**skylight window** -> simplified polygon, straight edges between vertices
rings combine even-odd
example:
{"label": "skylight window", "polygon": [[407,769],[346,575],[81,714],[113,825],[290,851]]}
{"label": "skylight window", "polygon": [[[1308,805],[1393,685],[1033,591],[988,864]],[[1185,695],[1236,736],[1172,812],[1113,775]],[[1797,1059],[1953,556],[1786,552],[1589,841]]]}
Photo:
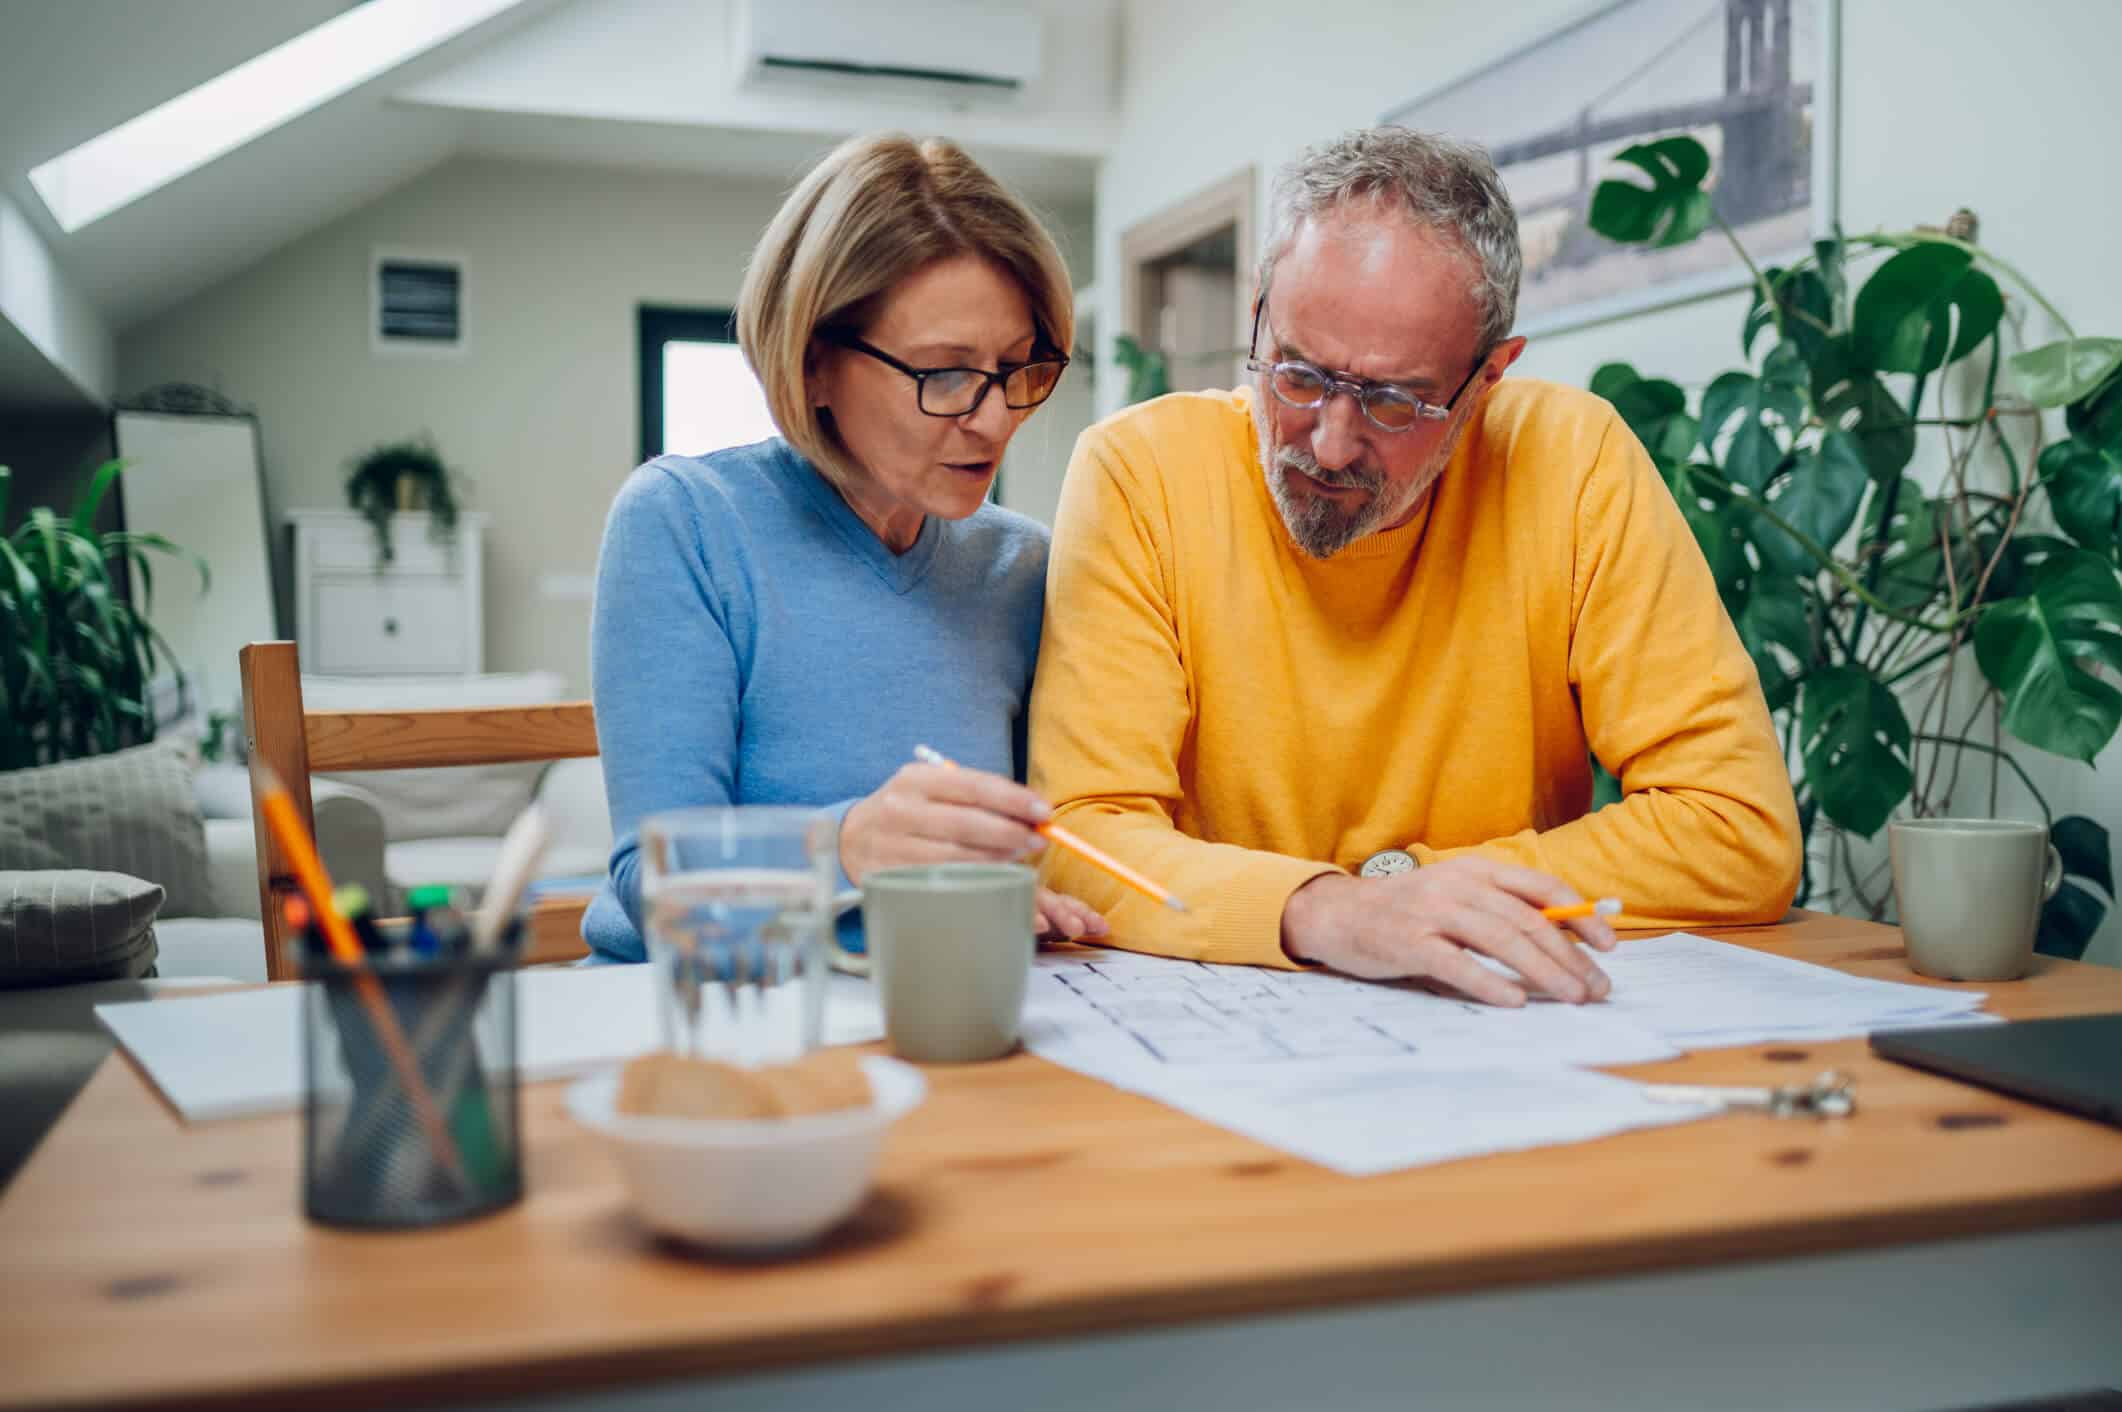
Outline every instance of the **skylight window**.
{"label": "skylight window", "polygon": [[522,2],[518,0],[369,0],[32,169],[30,181],[64,232],[72,233]]}

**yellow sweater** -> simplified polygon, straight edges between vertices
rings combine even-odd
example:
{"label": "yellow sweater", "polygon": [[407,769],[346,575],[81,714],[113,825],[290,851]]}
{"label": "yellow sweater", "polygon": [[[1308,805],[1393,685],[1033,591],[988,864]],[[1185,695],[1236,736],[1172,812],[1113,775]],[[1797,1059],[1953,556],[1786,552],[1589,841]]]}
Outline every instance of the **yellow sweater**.
{"label": "yellow sweater", "polygon": [[[1043,643],[1031,707],[1031,784],[1055,804],[1061,822],[1178,892],[1191,914],[1166,910],[1059,850],[1049,850],[1051,882],[1107,912],[1119,945],[1202,960],[1286,966],[1279,921],[1288,895],[1311,878],[1399,846],[1425,864],[1466,851],[1543,869],[1589,896],[1621,896],[1631,925],[1771,921],[1786,911],[1800,875],[1799,837],[1790,781],[1757,679],[1690,531],[1639,443],[1602,399],[1567,387],[1512,377],[1490,393],[1416,518],[1318,562],[1290,544],[1259,469],[1249,392],[1174,395],[1123,412],[1084,433],[1067,472],[1050,559]],[[1591,815],[1587,746],[1622,780],[1623,801]]]}

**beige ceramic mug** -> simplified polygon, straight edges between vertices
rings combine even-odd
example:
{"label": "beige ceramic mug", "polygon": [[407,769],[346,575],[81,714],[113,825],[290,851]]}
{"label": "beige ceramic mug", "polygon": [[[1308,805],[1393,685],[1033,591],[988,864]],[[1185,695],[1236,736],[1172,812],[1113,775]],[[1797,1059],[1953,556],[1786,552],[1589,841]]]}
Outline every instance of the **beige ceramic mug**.
{"label": "beige ceramic mug", "polygon": [[881,869],[866,876],[861,889],[867,951],[891,1047],[901,1057],[918,1062],[968,1062],[1000,1057],[1016,1046],[1033,954],[1036,872],[1025,865],[969,862]]}
{"label": "beige ceramic mug", "polygon": [[1895,897],[1911,967],[1921,974],[1946,980],[2010,980],[2029,971],[2042,906],[2060,887],[2064,866],[2043,825],[2010,820],[1933,818],[1890,823],[1889,838]]}

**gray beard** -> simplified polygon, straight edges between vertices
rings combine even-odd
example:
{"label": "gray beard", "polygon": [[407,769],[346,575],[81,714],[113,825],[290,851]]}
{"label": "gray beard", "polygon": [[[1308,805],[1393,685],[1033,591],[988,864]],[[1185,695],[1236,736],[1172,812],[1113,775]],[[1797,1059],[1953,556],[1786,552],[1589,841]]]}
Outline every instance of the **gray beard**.
{"label": "gray beard", "polygon": [[[1308,453],[1294,446],[1273,446],[1267,420],[1255,413],[1262,469],[1270,496],[1295,546],[1307,556],[1327,560],[1354,542],[1407,515],[1429,491],[1448,459],[1457,437],[1450,438],[1401,497],[1389,497],[1384,473],[1360,463],[1329,474]],[[1350,486],[1365,492],[1365,498],[1350,507],[1297,485],[1292,478],[1299,472],[1330,486]]]}

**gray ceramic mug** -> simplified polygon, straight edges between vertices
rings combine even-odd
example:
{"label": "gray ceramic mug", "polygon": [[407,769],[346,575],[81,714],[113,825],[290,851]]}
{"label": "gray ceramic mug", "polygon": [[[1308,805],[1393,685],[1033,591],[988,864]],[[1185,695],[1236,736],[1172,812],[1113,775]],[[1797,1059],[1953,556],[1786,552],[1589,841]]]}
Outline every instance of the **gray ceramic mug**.
{"label": "gray ceramic mug", "polygon": [[1000,1057],[1016,1046],[1033,953],[1036,872],[1018,864],[949,863],[877,870],[863,879],[862,902],[867,949],[891,1047],[901,1057],[918,1062],[969,1062]]}
{"label": "gray ceramic mug", "polygon": [[2062,883],[2063,864],[2043,825],[2009,820],[1933,818],[1890,823],[1889,829],[1894,891],[1911,967],[1921,974],[1948,980],[2011,980],[2029,971],[2041,908]]}

